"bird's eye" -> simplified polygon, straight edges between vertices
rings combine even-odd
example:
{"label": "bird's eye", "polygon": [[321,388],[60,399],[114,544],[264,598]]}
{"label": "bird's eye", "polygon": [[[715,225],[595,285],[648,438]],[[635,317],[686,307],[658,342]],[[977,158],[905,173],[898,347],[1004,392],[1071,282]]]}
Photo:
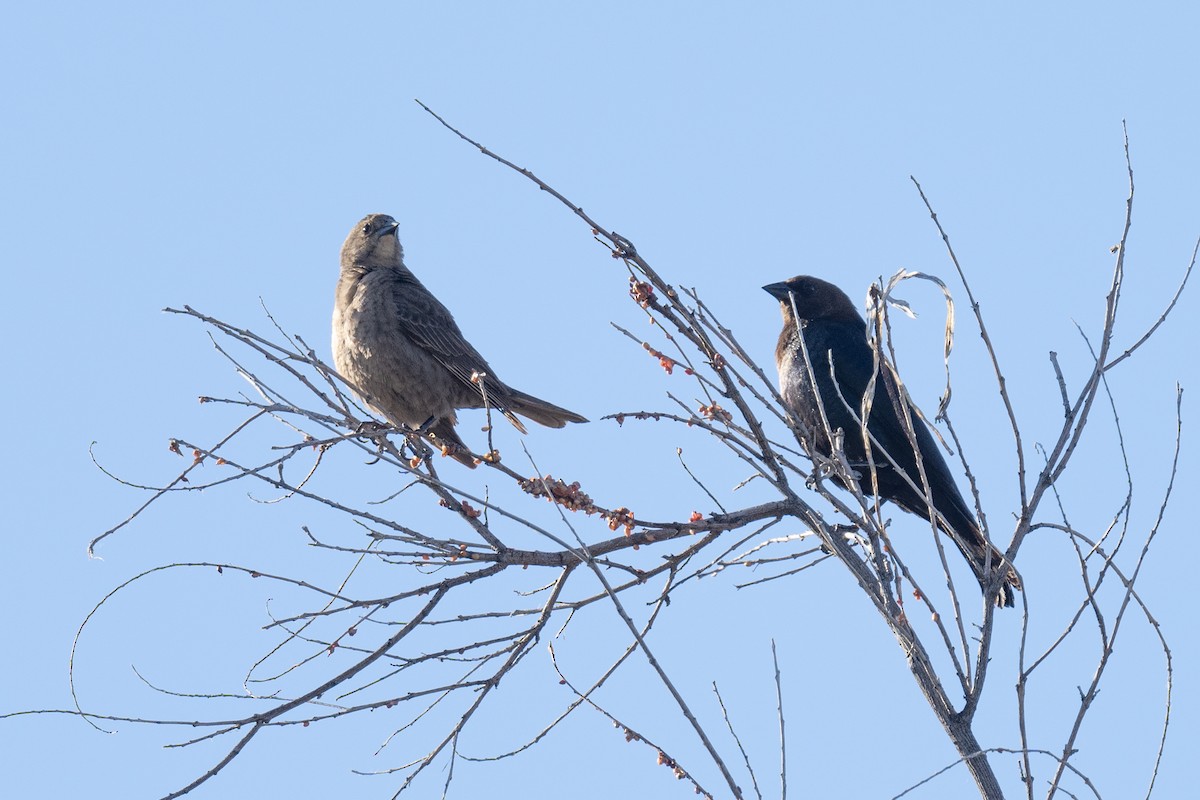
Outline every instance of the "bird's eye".
{"label": "bird's eye", "polygon": [[372,231],[372,227],[370,222],[363,224],[362,231],[365,235],[369,235]]}

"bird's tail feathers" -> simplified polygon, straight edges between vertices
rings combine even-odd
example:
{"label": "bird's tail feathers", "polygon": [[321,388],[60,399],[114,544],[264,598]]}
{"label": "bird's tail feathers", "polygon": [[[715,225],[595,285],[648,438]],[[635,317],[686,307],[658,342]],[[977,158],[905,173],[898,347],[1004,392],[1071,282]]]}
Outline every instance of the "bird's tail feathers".
{"label": "bird's tail feathers", "polygon": [[990,562],[989,569],[994,573],[998,571],[1002,574],[1003,578],[996,600],[996,606],[1001,607],[1013,607],[1015,603],[1015,592],[1023,589],[1020,576],[999,550],[988,543],[985,549],[975,553],[969,560],[980,582],[981,587],[985,589],[989,581],[984,574],[984,564]]}
{"label": "bird's tail feathers", "polygon": [[951,532],[950,537],[958,547],[976,576],[982,590],[986,592],[991,581],[989,574],[993,575],[998,572],[1003,576],[1001,585],[996,596],[996,606],[1001,607],[1013,607],[1015,603],[1015,592],[1022,589],[1021,579],[1012,564],[1005,558],[1004,554],[986,540],[977,526],[973,525],[969,528],[971,532],[971,541],[963,541],[961,537]]}
{"label": "bird's tail feathers", "polygon": [[979,582],[981,588],[985,593],[992,579],[985,570],[993,575],[998,572],[1004,577],[995,601],[998,607],[1013,607],[1015,603],[1015,592],[1022,589],[1021,580],[1013,565],[1005,557],[984,535],[980,527],[960,501],[942,507],[938,522],[939,528],[946,532],[965,558]]}
{"label": "bird's tail feathers", "polygon": [[516,427],[524,432],[524,427],[520,422],[513,418],[512,414],[516,413],[542,425],[553,428],[563,428],[567,422],[583,423],[588,421],[585,417],[528,394],[512,389],[511,394],[507,399],[505,414]]}

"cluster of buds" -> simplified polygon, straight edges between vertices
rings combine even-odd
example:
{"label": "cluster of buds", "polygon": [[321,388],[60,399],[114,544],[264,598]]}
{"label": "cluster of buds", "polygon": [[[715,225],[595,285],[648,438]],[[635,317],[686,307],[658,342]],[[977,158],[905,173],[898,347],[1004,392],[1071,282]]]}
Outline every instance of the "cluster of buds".
{"label": "cluster of buds", "polygon": [[697,411],[706,419],[727,422],[732,421],[732,414],[715,402],[710,405],[701,405]]}
{"label": "cluster of buds", "polygon": [[571,511],[581,511],[588,515],[599,514],[607,523],[610,530],[614,531],[624,526],[626,536],[631,535],[635,522],[634,514],[630,509],[623,507],[610,510],[597,506],[587,494],[581,490],[579,482],[568,483],[547,474],[543,479],[535,477],[523,480],[519,484],[522,490],[534,497],[543,497]]}
{"label": "cluster of buds", "polygon": [[637,412],[632,414],[620,413],[611,416],[619,425],[623,425],[624,421],[629,417],[638,420],[645,420],[652,419],[659,422],[663,414],[655,412]]}
{"label": "cluster of buds", "polygon": [[657,757],[657,763],[662,766],[666,766],[672,770],[675,777],[680,780],[688,777],[686,772],[676,761],[660,750]]}
{"label": "cluster of buds", "polygon": [[654,295],[654,288],[650,283],[642,281],[637,281],[635,277],[630,276],[630,295],[637,304],[643,308],[657,307],[657,301]]}
{"label": "cluster of buds", "polygon": [[527,493],[535,497],[546,497],[548,501],[556,503],[572,511],[582,511],[589,515],[600,511],[586,493],[582,491],[578,481],[568,484],[560,479],[555,479],[551,475],[547,475],[543,478],[534,477],[520,482],[520,488]]}
{"label": "cluster of buds", "polygon": [[610,511],[601,511],[601,516],[606,520],[610,530],[615,531],[620,527],[624,526],[626,536],[631,535],[634,524],[634,516],[632,511],[625,507],[621,507]]}

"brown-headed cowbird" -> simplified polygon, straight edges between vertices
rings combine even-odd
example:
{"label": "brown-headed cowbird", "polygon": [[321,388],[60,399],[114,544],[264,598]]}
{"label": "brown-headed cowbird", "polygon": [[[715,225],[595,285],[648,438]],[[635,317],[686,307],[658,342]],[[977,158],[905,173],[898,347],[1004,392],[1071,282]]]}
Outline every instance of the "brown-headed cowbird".
{"label": "brown-headed cowbird", "polygon": [[[872,439],[870,452],[878,482],[877,496],[926,519],[933,519],[961,551],[986,593],[990,579],[985,573],[985,564],[1004,575],[996,600],[998,606],[1013,606],[1014,590],[1022,588],[1019,576],[999,551],[988,542],[961,494],[935,441],[910,404],[908,409],[914,435],[911,440],[899,415],[901,396],[891,372],[881,367],[876,370],[873,350],[866,337],[866,323],[846,294],[829,282],[810,276],[800,276],[762,287],[780,302],[784,323],[775,352],[782,398],[807,437],[810,448],[819,456],[832,457],[833,449],[829,432],[843,431],[843,452],[862,492],[869,497],[875,494],[867,451],[859,421],[862,401],[874,373],[875,385],[867,428]],[[918,451],[936,515],[929,509],[916,456]],[[800,346],[801,330],[811,365],[811,374]],[[845,488],[846,479],[835,473],[833,479]]]}
{"label": "brown-headed cowbird", "polygon": [[484,358],[466,341],[448,309],[429,292],[405,265],[395,219],[383,214],[369,215],[356,224],[343,244],[332,324],[332,347],[335,367],[367,404],[393,424],[417,430],[433,439],[444,451],[466,465],[476,466],[455,430],[457,408],[483,408],[485,390],[488,405],[504,414],[520,432],[526,431],[517,414],[549,427],[562,428],[566,422],[587,422],[584,417],[517,390],[500,381]]}

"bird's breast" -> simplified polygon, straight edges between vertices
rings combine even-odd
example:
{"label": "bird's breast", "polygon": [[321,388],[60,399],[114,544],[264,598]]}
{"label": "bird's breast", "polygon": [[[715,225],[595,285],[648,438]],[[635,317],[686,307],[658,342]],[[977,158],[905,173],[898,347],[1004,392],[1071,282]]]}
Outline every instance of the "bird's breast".
{"label": "bird's breast", "polygon": [[808,407],[814,402],[815,397],[807,366],[800,348],[798,337],[792,337],[787,346],[780,349],[777,355],[777,364],[779,375],[779,391],[787,406],[794,412],[800,408]]}
{"label": "bird's breast", "polygon": [[398,299],[386,277],[374,272],[368,272],[351,282],[340,282],[332,322],[332,346],[335,368],[375,410],[394,422],[416,427],[433,417],[452,417],[454,391],[457,386],[452,376],[438,360],[405,333],[396,306]]}

